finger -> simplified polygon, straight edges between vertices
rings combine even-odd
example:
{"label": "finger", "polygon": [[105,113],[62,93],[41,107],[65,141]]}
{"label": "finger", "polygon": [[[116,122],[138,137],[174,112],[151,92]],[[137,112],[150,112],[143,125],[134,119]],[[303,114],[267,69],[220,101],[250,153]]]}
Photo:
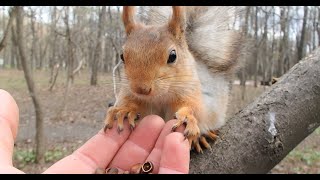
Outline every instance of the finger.
{"label": "finger", "polygon": [[163,119],[160,117],[155,115],[151,115],[142,119],[140,123],[137,125],[135,130],[131,134],[127,141],[123,145],[112,161],[109,167],[115,167],[124,170],[128,170],[135,164],[144,162],[150,153],[153,148],[158,137],[165,124]]}
{"label": "finger", "polygon": [[17,135],[18,126],[19,122],[19,110],[17,105],[15,101],[11,95],[7,92],[1,89],[0,90],[0,143],[0,165],[3,166],[8,166],[6,165],[12,166],[12,156],[14,144],[14,141]]}
{"label": "finger", "polygon": [[22,171],[17,169],[10,165],[0,165],[0,174],[26,174]]}
{"label": "finger", "polygon": [[[150,161],[152,162],[154,166],[153,173],[156,174],[157,174],[159,170],[160,162],[163,146],[166,136],[170,134],[172,131],[172,129],[173,125],[178,121],[176,120],[171,120],[167,122],[162,130],[160,135],[157,141],[155,146],[146,160],[146,161]],[[182,126],[179,127],[175,130],[178,132],[184,133],[183,132],[185,128]]]}
{"label": "finger", "polygon": [[[102,129],[94,136],[90,139],[82,146],[72,154],[59,161],[49,168],[43,173],[51,173],[49,174],[58,173],[60,174],[65,173],[71,174],[75,173],[77,174],[83,173],[85,174],[94,173],[97,168],[101,168],[105,169],[111,161],[119,149],[128,138],[131,132],[128,130],[124,131],[119,134],[117,131],[117,124],[115,120],[112,129],[107,130],[105,134]],[[127,121],[124,121],[124,128],[129,129],[129,125]]]}
{"label": "finger", "polygon": [[161,158],[160,163],[159,174],[184,174],[189,173],[190,153],[189,144],[187,139],[185,139],[182,133],[175,132],[166,136],[164,144]]}

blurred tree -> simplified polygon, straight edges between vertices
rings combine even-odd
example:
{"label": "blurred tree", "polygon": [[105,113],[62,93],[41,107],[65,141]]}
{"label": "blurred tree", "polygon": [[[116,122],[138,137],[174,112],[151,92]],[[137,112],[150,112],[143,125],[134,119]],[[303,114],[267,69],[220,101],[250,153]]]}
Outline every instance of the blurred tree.
{"label": "blurred tree", "polygon": [[45,144],[44,140],[45,140],[43,129],[43,114],[39,98],[38,97],[38,93],[35,86],[33,78],[31,74],[29,65],[27,64],[30,63],[30,62],[27,57],[25,52],[26,48],[25,43],[24,28],[23,23],[24,25],[24,11],[23,7],[19,6],[15,6],[17,7],[14,7],[17,14],[16,16],[17,34],[17,42],[19,50],[19,53],[24,74],[27,84],[30,96],[31,96],[34,105],[36,117],[36,162],[44,162],[44,156],[45,148],[44,144]]}

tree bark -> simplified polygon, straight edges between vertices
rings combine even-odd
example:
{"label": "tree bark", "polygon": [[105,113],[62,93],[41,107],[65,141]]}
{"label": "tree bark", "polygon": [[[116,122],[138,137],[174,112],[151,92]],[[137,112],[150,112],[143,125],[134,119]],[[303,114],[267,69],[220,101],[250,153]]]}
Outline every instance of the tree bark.
{"label": "tree bark", "polygon": [[44,153],[44,143],[43,122],[43,115],[40,103],[38,96],[30,70],[28,65],[27,64],[27,59],[25,51],[25,45],[23,21],[23,7],[19,6],[15,7],[17,15],[16,17],[17,29],[17,36],[18,42],[17,40],[21,62],[28,88],[31,97],[34,105],[36,117],[36,162],[41,162],[43,161]]}
{"label": "tree bark", "polygon": [[245,108],[228,121],[224,127],[220,130],[220,137],[215,144],[211,143],[212,149],[204,151],[204,154],[198,155],[191,152],[190,173],[267,173],[276,165],[305,138],[313,132],[320,124],[320,48],[318,48],[307,57],[294,66],[284,75],[280,78],[278,82],[265,92],[252,103]]}

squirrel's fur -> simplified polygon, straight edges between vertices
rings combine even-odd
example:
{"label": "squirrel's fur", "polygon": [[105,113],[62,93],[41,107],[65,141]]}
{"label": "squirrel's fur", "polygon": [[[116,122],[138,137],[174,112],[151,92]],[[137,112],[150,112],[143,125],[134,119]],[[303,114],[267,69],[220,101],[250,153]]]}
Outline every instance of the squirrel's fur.
{"label": "squirrel's fur", "polygon": [[[209,68],[215,72],[233,73],[241,64],[238,59],[244,44],[244,37],[238,32],[230,29],[235,19],[235,17],[240,15],[241,9],[236,7],[222,6],[186,6],[186,38],[190,51],[196,59],[206,64]],[[143,13],[140,13],[141,19],[143,19],[146,23],[151,25],[164,24],[169,21],[172,14],[172,8],[169,6],[152,6],[150,7],[143,7]]]}
{"label": "squirrel's fur", "polygon": [[[149,7],[143,10],[141,16],[144,22],[137,20],[134,7],[124,7],[122,16],[127,36],[123,48],[123,57],[124,63],[119,92],[116,104],[107,111],[106,128],[112,128],[112,122],[116,118],[118,122],[118,131],[123,130],[123,121],[126,116],[132,128],[134,128],[137,114],[141,113],[141,118],[150,114],[157,114],[165,120],[170,120],[175,116],[177,122],[172,129],[186,123],[185,135],[198,152],[202,151],[200,144],[209,149],[205,136],[215,140],[216,136],[215,131],[224,125],[228,102],[229,92],[229,82],[239,64],[239,58],[243,42],[241,34],[229,28],[232,24],[237,10],[231,7]],[[172,63],[167,62],[168,58],[174,50],[176,54],[176,61]]]}

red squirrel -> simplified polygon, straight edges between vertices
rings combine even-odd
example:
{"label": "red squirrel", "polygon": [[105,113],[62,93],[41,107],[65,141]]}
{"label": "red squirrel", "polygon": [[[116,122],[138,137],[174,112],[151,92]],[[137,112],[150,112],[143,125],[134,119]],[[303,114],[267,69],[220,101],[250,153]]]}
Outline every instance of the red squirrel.
{"label": "red squirrel", "polygon": [[123,121],[127,119],[133,131],[137,120],[151,114],[160,115],[165,120],[178,119],[172,128],[174,130],[181,125],[185,125],[184,135],[189,141],[190,147],[201,153],[203,148],[211,148],[206,138],[215,140],[217,136],[217,130],[225,124],[229,93],[229,83],[238,66],[242,37],[240,33],[229,28],[236,9],[228,7],[182,7],[178,6],[170,7],[150,7],[146,12],[146,23],[137,21],[135,17],[136,13],[134,6],[123,7],[122,20],[125,28],[126,38],[121,56],[123,71],[121,75],[121,84],[115,104],[106,111],[105,130],[112,128],[114,120],[117,120],[118,132],[123,131]]}

